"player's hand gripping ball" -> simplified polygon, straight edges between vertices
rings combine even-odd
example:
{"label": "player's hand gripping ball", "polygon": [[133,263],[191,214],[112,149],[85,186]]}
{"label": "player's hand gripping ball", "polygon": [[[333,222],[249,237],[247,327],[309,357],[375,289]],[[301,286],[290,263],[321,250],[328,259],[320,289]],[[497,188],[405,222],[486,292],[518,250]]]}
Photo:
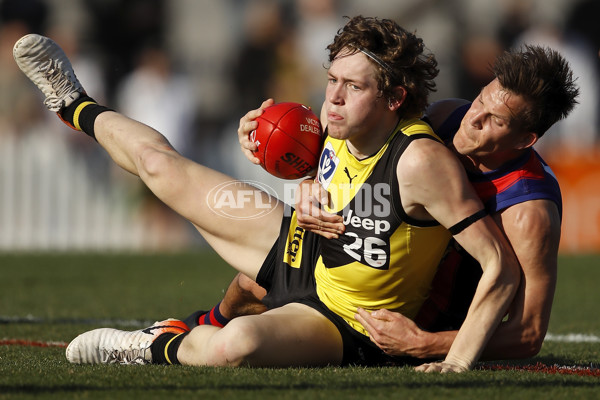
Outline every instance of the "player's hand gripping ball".
{"label": "player's hand gripping ball", "polygon": [[259,148],[253,153],[260,161],[260,165],[270,174],[283,179],[297,179],[306,176],[317,168],[322,142],[322,131],[320,121],[310,108],[298,103],[286,102],[275,104],[266,108],[261,116],[256,119],[258,127],[250,133],[250,138]]}

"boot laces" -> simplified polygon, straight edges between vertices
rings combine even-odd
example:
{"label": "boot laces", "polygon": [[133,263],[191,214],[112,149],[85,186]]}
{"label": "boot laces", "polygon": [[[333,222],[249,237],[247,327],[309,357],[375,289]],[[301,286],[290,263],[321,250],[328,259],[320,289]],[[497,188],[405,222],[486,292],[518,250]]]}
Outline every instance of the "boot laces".
{"label": "boot laces", "polygon": [[39,72],[43,74],[49,82],[54,93],[47,94],[44,103],[47,106],[62,106],[64,102],[64,97],[76,91],[76,84],[70,71],[64,71],[62,68],[62,62],[56,59],[50,59],[39,66]]}
{"label": "boot laces", "polygon": [[148,362],[145,357],[147,351],[150,351],[150,342],[140,344],[140,348],[116,349],[102,349],[102,363],[112,364],[115,363],[128,365],[129,364],[147,364]]}

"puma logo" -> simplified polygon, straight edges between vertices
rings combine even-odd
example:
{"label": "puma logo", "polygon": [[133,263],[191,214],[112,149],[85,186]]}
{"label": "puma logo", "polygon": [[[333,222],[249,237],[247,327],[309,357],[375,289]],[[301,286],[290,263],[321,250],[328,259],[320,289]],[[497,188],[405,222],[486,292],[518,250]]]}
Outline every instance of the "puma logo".
{"label": "puma logo", "polygon": [[350,185],[352,184],[353,179],[357,177],[357,175],[351,176],[349,171],[347,167],[346,168],[345,166],[344,171],[346,174],[348,176]]}

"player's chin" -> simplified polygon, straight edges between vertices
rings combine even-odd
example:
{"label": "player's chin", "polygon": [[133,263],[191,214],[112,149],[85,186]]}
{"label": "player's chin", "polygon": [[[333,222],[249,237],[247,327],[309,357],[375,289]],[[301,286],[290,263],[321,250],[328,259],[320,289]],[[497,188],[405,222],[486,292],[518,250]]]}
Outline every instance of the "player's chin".
{"label": "player's chin", "polygon": [[454,138],[453,142],[453,146],[458,153],[465,155],[470,155],[480,150],[481,150],[481,143],[474,137],[463,132],[462,135],[457,134]]}
{"label": "player's chin", "polygon": [[344,140],[348,138],[349,137],[348,130],[343,127],[342,125],[338,124],[333,124],[329,123],[327,127],[327,135],[332,138],[340,140]]}

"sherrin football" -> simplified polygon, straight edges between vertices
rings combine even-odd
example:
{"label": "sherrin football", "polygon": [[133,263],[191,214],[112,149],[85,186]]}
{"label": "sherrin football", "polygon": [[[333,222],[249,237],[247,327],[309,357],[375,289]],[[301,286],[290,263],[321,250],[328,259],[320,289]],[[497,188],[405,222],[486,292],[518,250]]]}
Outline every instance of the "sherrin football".
{"label": "sherrin football", "polygon": [[285,102],[272,105],[264,110],[263,114],[256,119],[258,127],[250,133],[250,138],[258,147],[254,154],[260,161],[260,165],[270,174],[283,179],[297,179],[305,176],[317,168],[322,142],[322,131],[320,122],[317,116],[311,111],[310,107],[295,102]]}

